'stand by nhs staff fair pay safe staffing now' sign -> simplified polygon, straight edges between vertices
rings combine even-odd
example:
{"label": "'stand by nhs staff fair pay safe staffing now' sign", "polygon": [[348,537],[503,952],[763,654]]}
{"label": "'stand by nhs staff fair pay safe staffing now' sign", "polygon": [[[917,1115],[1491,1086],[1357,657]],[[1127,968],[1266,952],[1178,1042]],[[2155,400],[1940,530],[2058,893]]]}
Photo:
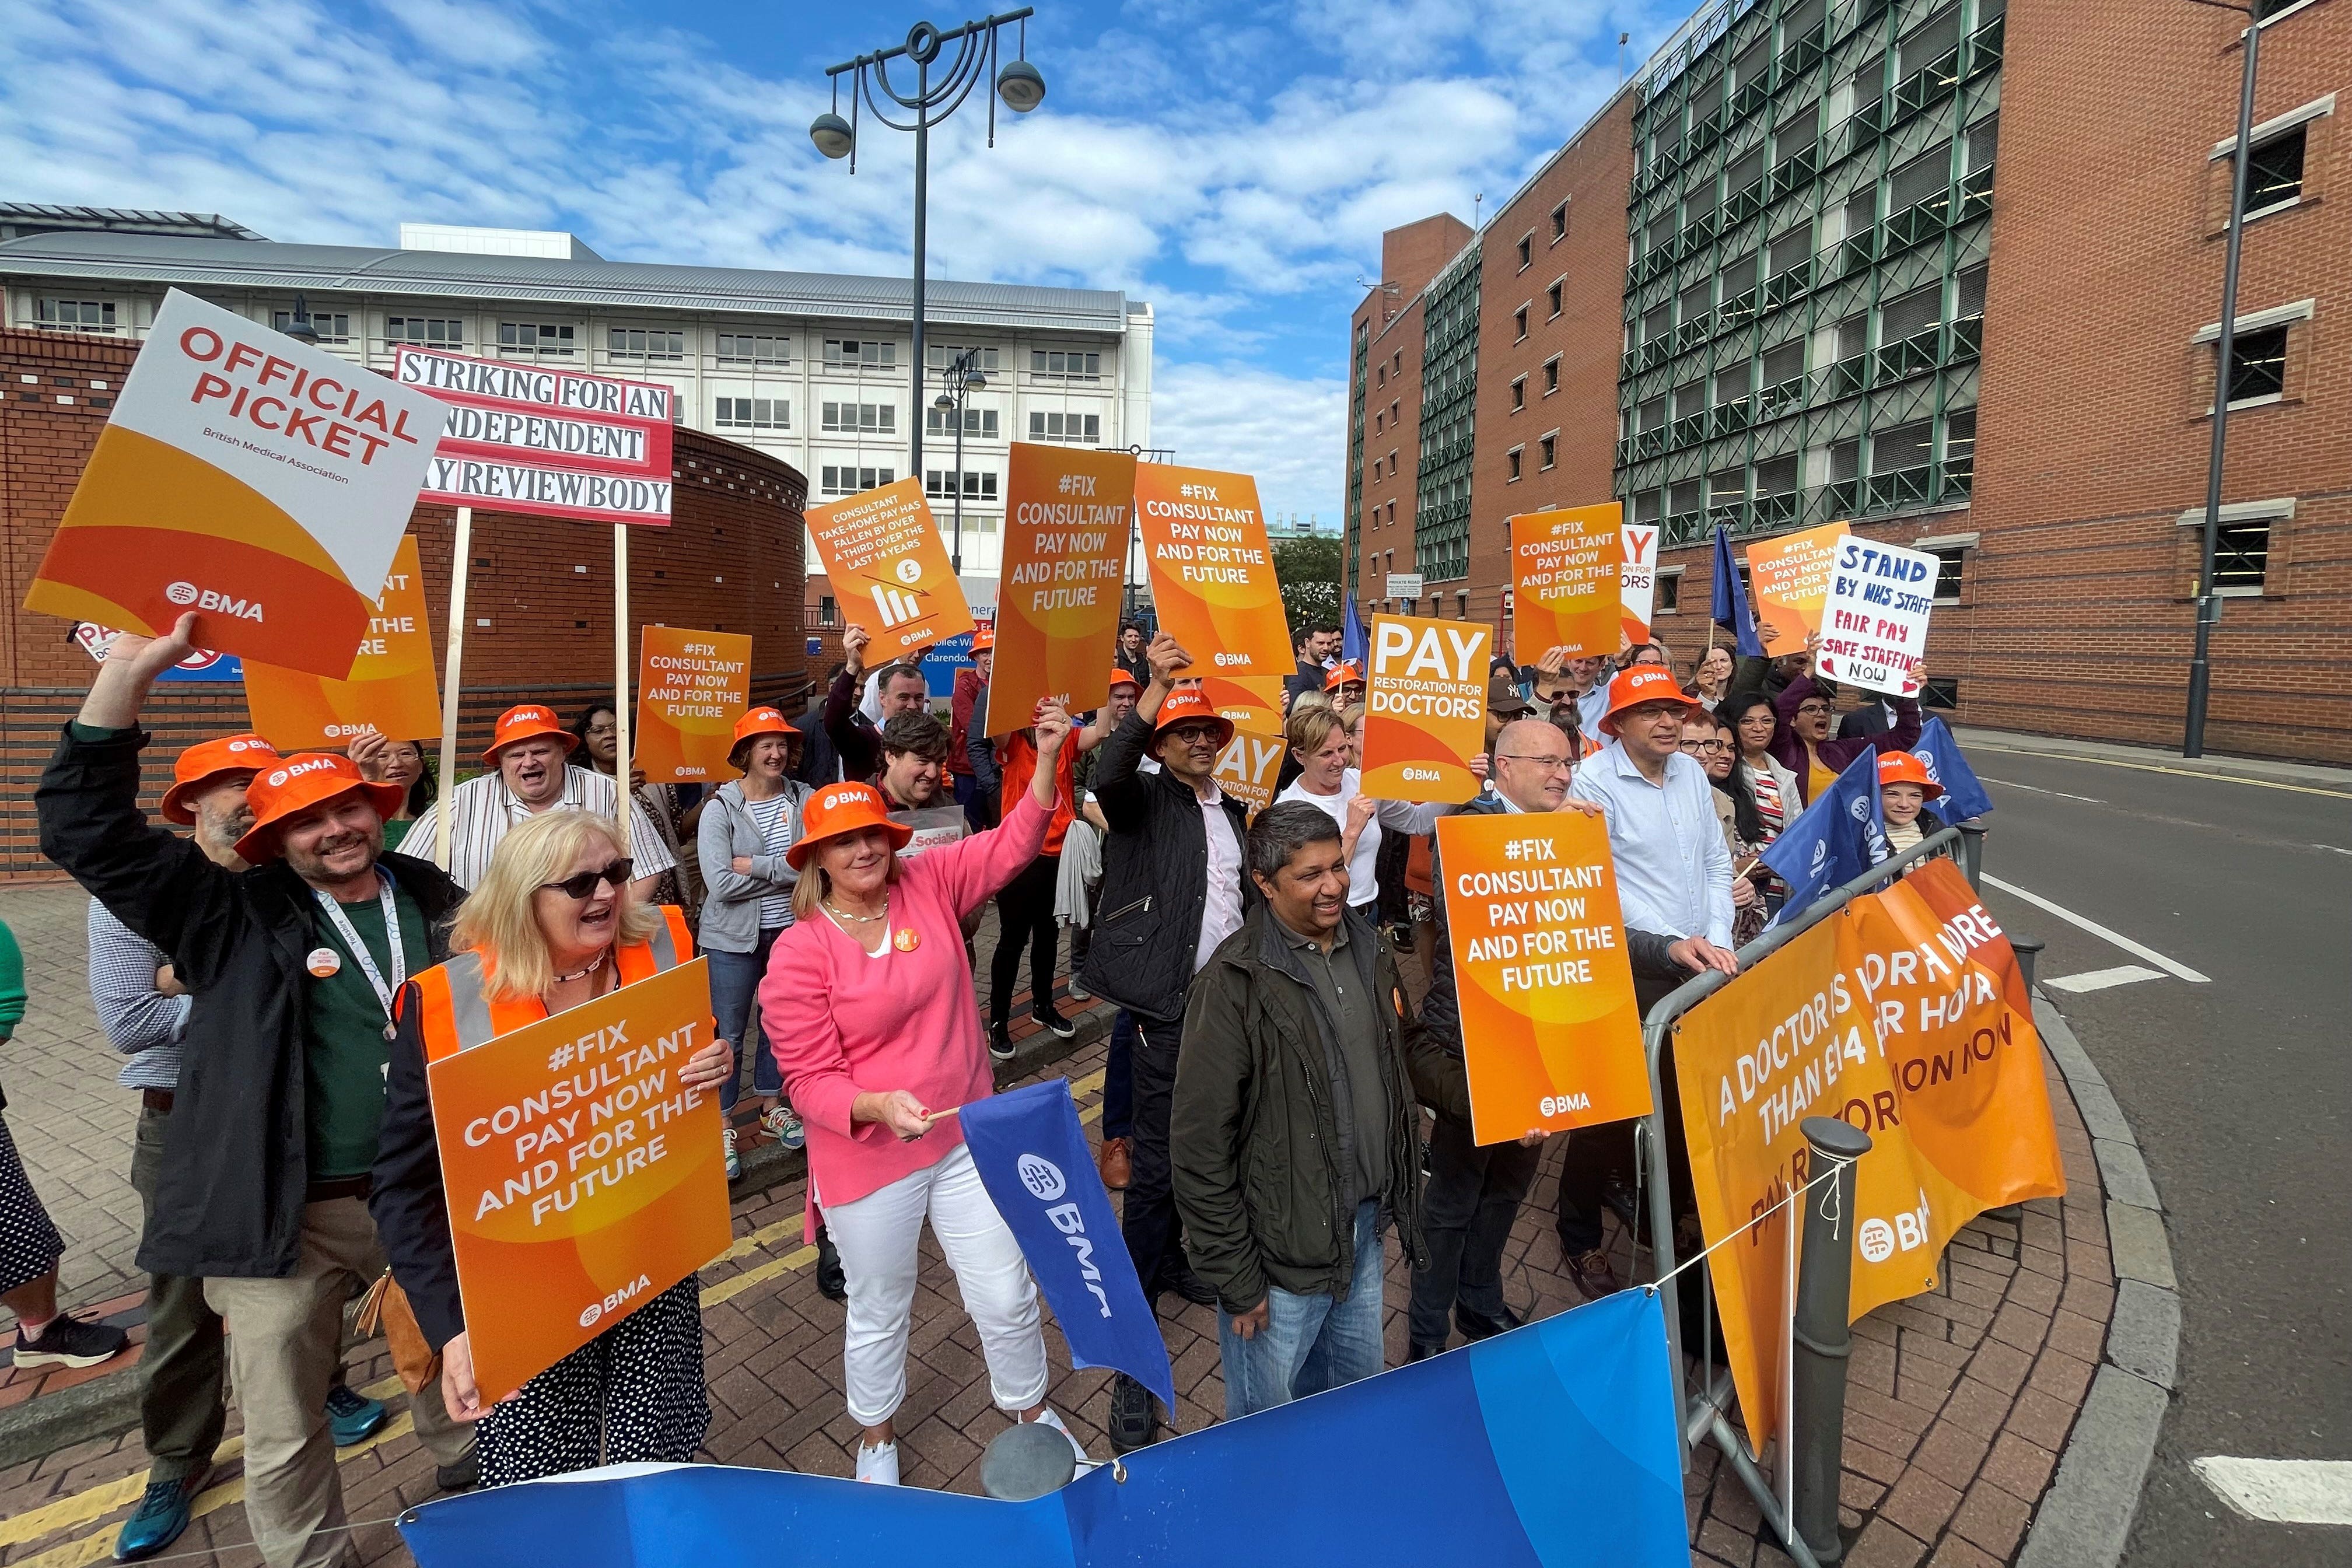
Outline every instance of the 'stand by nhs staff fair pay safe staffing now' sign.
{"label": "'stand by nhs staff fair pay safe staffing now' sign", "polygon": [[341,679],[348,677],[412,511],[441,415],[433,400],[176,289],[167,294],[26,597],[31,610],[155,636],[168,631],[181,614],[195,611],[197,645]]}
{"label": "'stand by nhs staff fair pay safe staffing now' sign", "polygon": [[448,405],[446,423],[424,484],[426,499],[486,509],[614,522],[667,525],[671,516],[674,392],[665,385],[488,361],[404,345],[395,353],[395,374],[401,384],[423,391]]}

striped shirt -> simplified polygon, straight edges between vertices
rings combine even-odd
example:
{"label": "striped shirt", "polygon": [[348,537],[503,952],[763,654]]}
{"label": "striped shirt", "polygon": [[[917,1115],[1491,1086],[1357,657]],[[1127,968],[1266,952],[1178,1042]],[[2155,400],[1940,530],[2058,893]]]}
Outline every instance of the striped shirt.
{"label": "striped shirt", "polygon": [[[744,805],[762,840],[766,854],[781,857],[788,850],[793,836],[792,808],[794,803],[789,791],[762,800],[745,800]],[[762,931],[793,925],[791,893],[763,895],[759,901],[759,924]]]}
{"label": "striped shirt", "polygon": [[89,983],[97,1015],[116,1049],[131,1058],[119,1074],[118,1083],[126,1089],[175,1090],[181,1068],[183,1037],[194,998],[188,995],[167,996],[155,988],[156,972],[170,961],[167,954],[134,933],[94,898],[88,908]]}
{"label": "striped shirt", "polygon": [[[533,813],[507,787],[500,773],[491,772],[458,784],[451,793],[453,825],[449,874],[462,888],[474,889],[485,875],[496,847],[511,827],[528,820]],[[562,796],[547,809],[579,808],[609,818],[615,815],[618,796],[614,777],[575,766],[567,767]],[[643,879],[670,870],[677,862],[647,812],[634,802],[629,820],[634,876]],[[440,804],[437,800],[416,818],[403,839],[405,852],[428,860],[436,857]]]}

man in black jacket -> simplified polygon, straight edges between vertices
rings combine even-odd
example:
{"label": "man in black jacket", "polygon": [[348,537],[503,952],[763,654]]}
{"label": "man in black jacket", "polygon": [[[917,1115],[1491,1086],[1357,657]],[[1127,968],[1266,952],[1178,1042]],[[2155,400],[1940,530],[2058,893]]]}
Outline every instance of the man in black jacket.
{"label": "man in black jacket", "polygon": [[[1134,1018],[1132,1169],[1123,1207],[1122,1236],[1148,1295],[1170,1289],[1202,1305],[1214,1299],[1187,1267],[1175,1242],[1176,1213],[1171,1184],[1169,1118],[1186,999],[1194,975],[1222,941],[1238,928],[1254,892],[1242,874],[1247,817],[1242,805],[1223,795],[1213,776],[1216,759],[1234,733],[1195,685],[1176,683],[1192,658],[1164,631],[1147,649],[1150,679],[1135,710],[1102,743],[1092,788],[1108,826],[1099,910],[1083,980],[1089,990],[1126,1010]],[[1120,1373],[1113,1382],[1108,1432],[1115,1451],[1127,1452],[1150,1441],[1155,1419],[1151,1396],[1141,1384]],[[1160,763],[1157,773],[1140,770],[1147,747]]]}
{"label": "man in black jacket", "polygon": [[[431,863],[381,852],[382,813],[397,805],[396,787],[365,783],[347,758],[314,753],[286,759],[252,781],[255,824],[236,850],[254,868],[232,872],[139,812],[141,707],[155,677],[190,653],[196,616],[189,614],[163,638],[118,637],[36,793],[43,850],[130,929],[165,952],[192,996],[174,1111],[164,1141],[156,1202],[136,1260],[146,1271],[204,1278],[207,1303],[230,1322],[231,1375],[246,1423],[246,1504],[256,1543],[271,1568],[332,1568],[352,1557],[324,1402],[338,1364],[344,1303],[385,1267],[365,1199],[383,1101],[391,1000],[404,977],[444,958],[443,924],[462,893]],[[472,1440],[430,1391],[410,1407],[445,1486],[472,1484]]]}
{"label": "man in black jacket", "polygon": [[865,628],[852,625],[844,634],[842,644],[845,665],[828,692],[823,711],[822,727],[836,753],[843,779],[877,784],[884,764],[881,727],[896,715],[929,712],[929,687],[919,664],[910,661],[892,665],[882,672],[879,695],[880,722],[868,719],[859,707],[866,671],[864,654],[872,638]]}

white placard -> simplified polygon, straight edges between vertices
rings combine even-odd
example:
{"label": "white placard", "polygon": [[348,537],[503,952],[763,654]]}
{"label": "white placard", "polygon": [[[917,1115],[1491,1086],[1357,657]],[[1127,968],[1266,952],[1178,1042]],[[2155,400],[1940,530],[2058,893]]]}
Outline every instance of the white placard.
{"label": "white placard", "polygon": [[1939,561],[1932,554],[1850,535],[1841,540],[1832,560],[1815,667],[1823,677],[1865,689],[1906,697],[1916,696],[1921,687],[1925,648]]}
{"label": "white placard", "polygon": [[1637,643],[1647,640],[1653,615],[1655,574],[1661,530],[1656,523],[1636,525],[1628,523],[1622,528],[1622,560],[1620,570],[1622,616],[1630,639]]}

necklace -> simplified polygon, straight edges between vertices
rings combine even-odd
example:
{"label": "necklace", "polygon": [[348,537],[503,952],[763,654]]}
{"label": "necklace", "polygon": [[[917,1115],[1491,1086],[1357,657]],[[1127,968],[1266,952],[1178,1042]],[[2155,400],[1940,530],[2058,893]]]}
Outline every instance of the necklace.
{"label": "necklace", "polygon": [[828,899],[821,899],[822,907],[837,919],[863,923],[871,923],[886,919],[888,913],[887,904],[880,913],[870,915],[860,915],[842,910]]}
{"label": "necklace", "polygon": [[604,966],[607,954],[602,952],[587,966],[567,973],[560,973],[553,976],[552,984],[562,984],[589,977],[598,973]]}

